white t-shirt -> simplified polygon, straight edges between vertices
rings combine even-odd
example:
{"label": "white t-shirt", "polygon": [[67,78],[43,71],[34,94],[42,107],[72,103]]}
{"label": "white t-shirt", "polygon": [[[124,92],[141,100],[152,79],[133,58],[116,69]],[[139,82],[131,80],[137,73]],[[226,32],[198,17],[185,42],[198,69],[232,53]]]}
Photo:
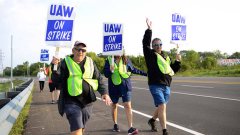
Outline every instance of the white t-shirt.
{"label": "white t-shirt", "polygon": [[41,72],[38,72],[37,76],[39,81],[45,81],[46,77],[46,76],[43,71],[39,71]]}

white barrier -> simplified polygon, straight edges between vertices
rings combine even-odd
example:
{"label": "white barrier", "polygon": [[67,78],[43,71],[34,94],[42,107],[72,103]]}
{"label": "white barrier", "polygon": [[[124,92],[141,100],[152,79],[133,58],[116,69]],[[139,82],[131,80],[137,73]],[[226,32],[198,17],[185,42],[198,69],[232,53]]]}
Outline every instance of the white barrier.
{"label": "white barrier", "polygon": [[4,99],[6,97],[6,93],[4,92],[0,92],[0,99]]}
{"label": "white barrier", "polygon": [[216,62],[220,65],[231,66],[240,64],[240,59],[220,59]]}
{"label": "white barrier", "polygon": [[13,125],[18,117],[18,116],[25,104],[30,94],[33,89],[34,82],[33,80],[27,88],[26,88],[14,98],[7,104],[5,106],[1,108],[0,113],[0,134],[3,135],[8,135],[11,130]]}
{"label": "white barrier", "polygon": [[10,79],[6,78],[0,78],[0,83],[6,83],[12,81]]}

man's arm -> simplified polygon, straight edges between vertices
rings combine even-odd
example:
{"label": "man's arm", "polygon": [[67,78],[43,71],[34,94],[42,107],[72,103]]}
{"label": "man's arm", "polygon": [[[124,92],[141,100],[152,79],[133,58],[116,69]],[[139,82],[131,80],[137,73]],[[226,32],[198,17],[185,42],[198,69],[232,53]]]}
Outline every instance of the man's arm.
{"label": "man's arm", "polygon": [[181,67],[181,62],[180,61],[176,61],[170,65],[172,69],[175,73],[179,71]]}
{"label": "man's arm", "polygon": [[143,50],[144,56],[148,59],[150,57],[152,56],[150,56],[151,52],[151,47],[150,47],[152,35],[152,30],[151,29],[152,23],[147,19],[146,21],[148,28],[145,32],[142,42],[143,46]]}
{"label": "man's arm", "polygon": [[61,81],[60,86],[61,84],[60,88],[60,92],[58,106],[58,110],[60,115],[63,116],[64,112],[64,108],[63,110],[64,107],[65,97],[67,93],[66,94],[67,90],[67,77],[66,73],[67,75],[66,67],[67,69],[65,61],[62,61],[62,65],[61,63],[62,66],[60,68],[60,72],[63,74],[60,74],[60,79]]}
{"label": "man's arm", "polygon": [[105,60],[104,71],[103,69],[104,73],[104,76],[107,78],[111,77],[112,73],[110,69],[110,65],[108,59]]}
{"label": "man's arm", "polygon": [[107,91],[103,82],[103,79],[100,72],[99,71],[95,63],[93,63],[94,67],[94,70],[93,79],[97,79],[98,81],[98,91],[101,95],[102,99],[106,104],[106,105],[110,105],[112,102],[108,94],[107,95]]}
{"label": "man's arm", "polygon": [[95,63],[93,61],[94,69],[93,79],[97,79],[98,81],[98,92],[102,95],[106,94],[107,92],[107,91],[103,82],[103,80],[102,76],[97,67]]}
{"label": "man's arm", "polygon": [[181,67],[181,56],[182,55],[178,54],[176,55],[176,59],[174,63],[170,65],[171,67],[175,73],[179,71]]}
{"label": "man's arm", "polygon": [[143,46],[143,49],[144,55],[148,55],[150,53],[151,49],[150,44],[151,44],[152,30],[147,29],[145,32],[142,42]]}
{"label": "man's arm", "polygon": [[60,74],[61,73],[59,77],[60,77],[59,80],[61,82],[59,82],[61,86],[60,88],[64,88],[62,89],[67,88],[67,82],[68,74],[67,76],[68,72],[68,70],[65,62],[64,59],[61,63],[61,65],[59,69]]}

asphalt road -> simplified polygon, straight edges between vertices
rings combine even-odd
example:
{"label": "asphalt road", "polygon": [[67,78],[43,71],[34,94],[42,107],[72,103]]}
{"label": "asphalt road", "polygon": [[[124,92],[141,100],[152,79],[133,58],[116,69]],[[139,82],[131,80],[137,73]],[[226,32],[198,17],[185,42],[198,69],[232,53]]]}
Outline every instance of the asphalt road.
{"label": "asphalt road", "polygon": [[[170,102],[168,103],[167,110],[168,128],[173,131],[174,134],[183,135],[193,134],[198,135],[239,135],[240,133],[240,77],[236,78],[226,77],[222,78],[196,77],[174,77],[171,89],[172,94],[171,95]],[[147,81],[146,77],[137,76],[133,76],[132,79],[133,93],[132,100],[132,104],[134,111],[134,121],[145,123],[148,118],[153,113],[154,107],[152,98],[148,89]],[[159,128],[161,126],[158,124]]]}

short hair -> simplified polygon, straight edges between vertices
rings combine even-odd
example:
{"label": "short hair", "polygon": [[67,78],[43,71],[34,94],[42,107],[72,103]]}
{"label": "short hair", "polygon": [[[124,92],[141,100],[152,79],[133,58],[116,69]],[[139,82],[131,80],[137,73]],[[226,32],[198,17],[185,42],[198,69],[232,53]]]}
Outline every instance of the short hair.
{"label": "short hair", "polygon": [[155,38],[152,40],[152,44],[156,41],[161,41],[161,39],[159,38]]}

